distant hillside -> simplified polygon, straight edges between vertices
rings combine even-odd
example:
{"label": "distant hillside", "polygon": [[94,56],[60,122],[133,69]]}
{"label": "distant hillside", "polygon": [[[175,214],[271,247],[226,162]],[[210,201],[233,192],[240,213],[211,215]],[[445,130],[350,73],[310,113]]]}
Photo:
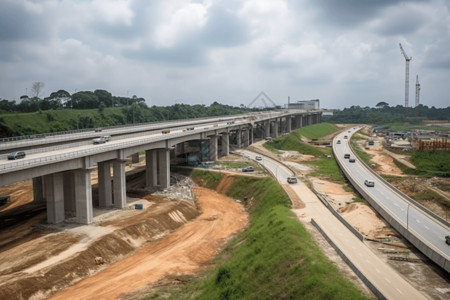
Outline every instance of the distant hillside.
{"label": "distant hillside", "polygon": [[214,102],[211,106],[199,105],[192,105],[178,104],[166,107],[160,107],[154,106],[149,108],[145,105],[135,104],[128,106],[110,108],[94,109],[65,109],[49,110],[26,113],[6,113],[0,114],[0,137],[7,137],[29,135],[43,133],[112,126],[120,125],[162,121],[224,115],[240,114],[253,110],[225,105]]}

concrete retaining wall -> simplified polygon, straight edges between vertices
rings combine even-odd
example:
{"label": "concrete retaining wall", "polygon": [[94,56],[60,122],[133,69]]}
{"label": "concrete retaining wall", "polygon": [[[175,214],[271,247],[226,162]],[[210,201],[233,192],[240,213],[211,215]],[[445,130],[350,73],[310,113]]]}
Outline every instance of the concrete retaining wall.
{"label": "concrete retaining wall", "polygon": [[339,255],[355,273],[365,284],[378,298],[379,299],[387,299],[382,293],[382,292],[377,289],[369,279],[367,279],[365,275],[361,272],[359,270],[352,262],[337,246],[326,234],[321,228],[318,223],[316,223],[314,219],[311,219],[311,221],[312,225],[316,227],[317,229],[327,241],[335,250]]}

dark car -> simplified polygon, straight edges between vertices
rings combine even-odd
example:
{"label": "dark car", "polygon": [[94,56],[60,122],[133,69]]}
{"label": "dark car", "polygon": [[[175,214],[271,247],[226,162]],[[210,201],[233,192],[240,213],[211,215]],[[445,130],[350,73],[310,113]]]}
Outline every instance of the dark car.
{"label": "dark car", "polygon": [[350,158],[349,161],[351,163],[355,163],[355,159],[354,158]]}
{"label": "dark car", "polygon": [[23,151],[17,151],[10,153],[8,156],[8,160],[10,160],[21,159],[25,157],[25,152]]}
{"label": "dark car", "polygon": [[242,172],[253,172],[254,171],[254,167],[250,166],[244,168],[243,167]]}
{"label": "dark car", "polygon": [[450,245],[450,236],[445,236],[445,240],[446,244]]}

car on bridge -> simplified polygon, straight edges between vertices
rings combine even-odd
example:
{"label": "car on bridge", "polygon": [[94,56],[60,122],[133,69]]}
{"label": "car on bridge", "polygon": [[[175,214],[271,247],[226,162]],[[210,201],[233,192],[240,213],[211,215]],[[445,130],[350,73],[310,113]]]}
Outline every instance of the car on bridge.
{"label": "car on bridge", "polygon": [[106,142],[106,139],[102,136],[103,137],[95,138],[93,140],[93,144],[102,144]]}
{"label": "car on bridge", "polygon": [[450,245],[450,236],[445,236],[445,240],[446,244]]}
{"label": "car on bridge", "polygon": [[8,156],[8,160],[12,160],[21,159],[25,157],[25,152],[23,151],[13,151],[15,152],[11,152]]}
{"label": "car on bridge", "polygon": [[367,178],[364,182],[365,185],[369,187],[374,187],[375,183],[373,180],[368,179]]}

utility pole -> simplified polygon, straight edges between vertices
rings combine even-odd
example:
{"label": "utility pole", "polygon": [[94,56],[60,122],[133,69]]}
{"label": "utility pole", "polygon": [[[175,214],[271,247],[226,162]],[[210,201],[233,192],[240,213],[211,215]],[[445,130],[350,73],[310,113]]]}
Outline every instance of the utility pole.
{"label": "utility pole", "polygon": [[417,117],[419,116],[419,112],[420,96],[420,88],[421,90],[420,84],[418,79],[418,75],[416,75],[416,86],[415,103],[415,116]]}
{"label": "utility pole", "polygon": [[406,63],[405,72],[405,118],[409,117],[408,116],[409,98],[409,64],[412,58],[413,57],[408,57],[401,44],[402,43],[399,43],[400,49],[402,53],[405,58]]}

